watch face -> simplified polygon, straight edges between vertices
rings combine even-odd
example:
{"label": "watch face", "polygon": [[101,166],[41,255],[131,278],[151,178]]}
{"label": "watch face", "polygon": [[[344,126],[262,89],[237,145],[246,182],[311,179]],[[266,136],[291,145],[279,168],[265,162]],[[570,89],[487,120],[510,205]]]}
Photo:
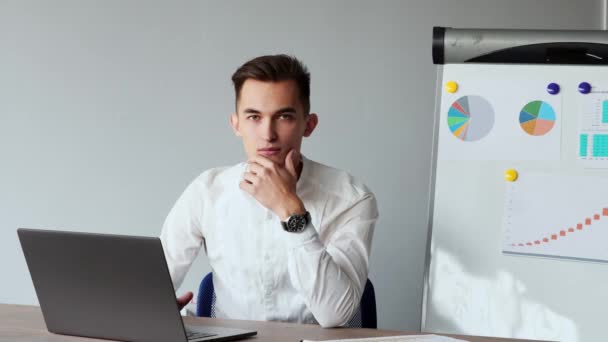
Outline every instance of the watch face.
{"label": "watch face", "polygon": [[304,229],[307,223],[306,221],[306,217],[303,215],[293,215],[288,219],[287,223],[287,227],[286,227],[289,232],[298,232]]}

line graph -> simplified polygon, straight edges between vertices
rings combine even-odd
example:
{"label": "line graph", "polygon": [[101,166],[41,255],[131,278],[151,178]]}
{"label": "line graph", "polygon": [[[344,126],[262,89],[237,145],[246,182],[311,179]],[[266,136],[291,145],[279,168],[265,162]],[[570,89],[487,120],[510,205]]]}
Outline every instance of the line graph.
{"label": "line graph", "polygon": [[506,189],[503,225],[503,253],[520,254],[608,262],[608,198],[604,195],[608,190],[608,179],[599,177],[565,176],[538,174],[524,174],[515,182],[508,184]]}
{"label": "line graph", "polygon": [[543,243],[550,243],[557,240],[559,238],[564,238],[568,234],[581,231],[585,228],[586,229],[590,228],[594,221],[599,221],[603,217],[608,215],[608,208],[603,208],[602,214],[594,214],[592,218],[590,217],[585,218],[580,222],[568,228],[565,228],[558,231],[555,231],[548,235],[544,237],[540,237],[536,240],[532,241],[520,242],[515,242],[511,244],[511,246],[518,247],[528,246],[539,245]]}

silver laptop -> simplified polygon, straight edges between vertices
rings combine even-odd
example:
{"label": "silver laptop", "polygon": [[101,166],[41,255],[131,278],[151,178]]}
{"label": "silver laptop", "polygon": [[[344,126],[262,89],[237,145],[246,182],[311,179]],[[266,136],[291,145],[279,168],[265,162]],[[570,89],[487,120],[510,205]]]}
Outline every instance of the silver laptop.
{"label": "silver laptop", "polygon": [[185,326],[180,315],[160,240],[156,238],[30,229],[19,228],[18,234],[47,328],[52,333],[128,341],[164,342],[169,341],[227,341],[256,335],[255,331],[208,326]]}

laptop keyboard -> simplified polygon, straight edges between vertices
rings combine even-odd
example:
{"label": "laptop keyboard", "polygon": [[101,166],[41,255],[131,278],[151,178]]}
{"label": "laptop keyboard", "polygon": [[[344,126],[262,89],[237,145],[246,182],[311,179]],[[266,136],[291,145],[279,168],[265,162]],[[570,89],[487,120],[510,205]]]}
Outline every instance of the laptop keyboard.
{"label": "laptop keyboard", "polygon": [[217,335],[216,333],[208,332],[207,332],[203,329],[198,330],[194,330],[186,328],[185,330],[186,334],[188,340],[190,340],[208,337]]}

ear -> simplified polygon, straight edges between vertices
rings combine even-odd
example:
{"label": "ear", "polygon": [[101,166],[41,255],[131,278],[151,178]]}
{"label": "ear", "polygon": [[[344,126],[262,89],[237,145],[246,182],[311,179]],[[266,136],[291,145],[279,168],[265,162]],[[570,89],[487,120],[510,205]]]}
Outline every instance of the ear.
{"label": "ear", "polygon": [[230,124],[232,128],[235,135],[239,137],[241,137],[242,136],[239,130],[239,122],[238,113],[232,113],[230,116]]}
{"label": "ear", "polygon": [[318,123],[318,118],[317,114],[313,113],[311,113],[307,116],[306,121],[306,127],[304,133],[304,137],[308,137],[312,134]]}

